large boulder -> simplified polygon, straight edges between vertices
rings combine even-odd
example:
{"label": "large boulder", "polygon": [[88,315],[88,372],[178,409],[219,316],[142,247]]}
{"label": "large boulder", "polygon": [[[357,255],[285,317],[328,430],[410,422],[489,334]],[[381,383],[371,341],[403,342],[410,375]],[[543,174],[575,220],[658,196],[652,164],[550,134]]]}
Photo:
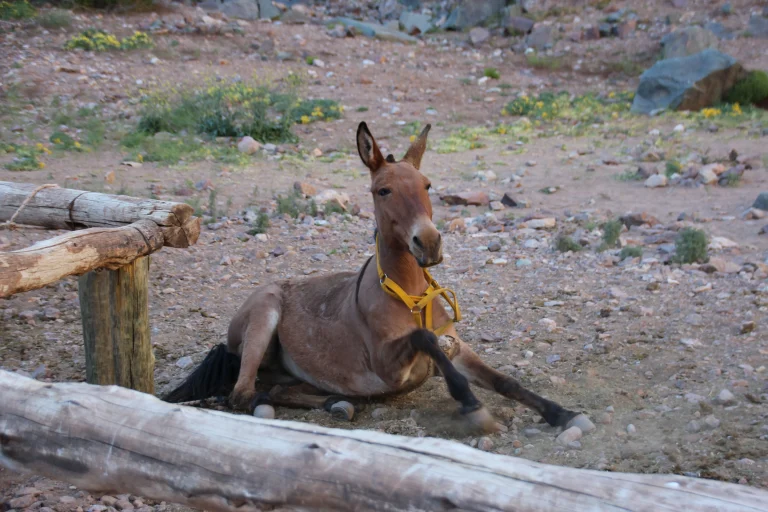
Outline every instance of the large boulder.
{"label": "large boulder", "polygon": [[431,17],[428,15],[405,11],[400,15],[399,22],[406,33],[413,35],[422,34],[426,34],[433,26],[431,22]]}
{"label": "large boulder", "polygon": [[349,18],[335,18],[329,21],[329,24],[343,24],[345,27],[352,28],[364,36],[371,37],[382,40],[392,41],[406,43],[417,43],[417,39],[396,29],[392,29],[387,26],[376,23],[368,23],[359,21]]}
{"label": "large boulder", "polygon": [[661,39],[662,49],[662,59],[666,59],[684,57],[698,53],[710,48],[717,49],[719,44],[718,37],[710,30],[697,26],[686,27],[668,34]]}
{"label": "large boulder", "polygon": [[733,58],[716,50],[708,49],[694,55],[658,61],[641,75],[631,110],[632,112],[650,114],[664,109],[683,110],[699,110],[720,101],[729,89],[746,75],[744,68]]}
{"label": "large boulder", "polygon": [[255,0],[226,0],[222,3],[221,3],[218,10],[229,18],[238,19],[249,20],[251,21],[259,19],[259,7]]}
{"label": "large boulder", "polygon": [[495,16],[501,16],[506,4],[506,0],[462,0],[458,6],[451,12],[447,20],[443,26],[444,29],[452,29],[461,30],[483,24]]}
{"label": "large boulder", "polygon": [[275,6],[271,0],[258,0],[260,17],[262,19],[274,19],[279,18],[281,13],[279,9]]}

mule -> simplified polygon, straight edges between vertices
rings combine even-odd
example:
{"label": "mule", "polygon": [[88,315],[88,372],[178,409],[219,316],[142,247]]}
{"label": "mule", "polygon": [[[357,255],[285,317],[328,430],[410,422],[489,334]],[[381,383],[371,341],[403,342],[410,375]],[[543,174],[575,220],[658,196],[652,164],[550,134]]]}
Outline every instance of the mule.
{"label": "mule", "polygon": [[[182,384],[163,398],[168,402],[179,402],[228,395],[232,408],[260,412],[267,417],[274,417],[273,405],[325,409],[342,418],[352,419],[355,400],[406,393],[420,386],[431,376],[443,375],[451,397],[460,404],[460,412],[473,427],[489,433],[501,428],[471,390],[469,383],[495,391],[536,411],[549,425],[566,427],[580,415],[524,388],[515,379],[487,366],[456,332],[453,322],[461,316],[451,291],[440,288],[426,269],[442,262],[442,238],[432,221],[429,179],[419,171],[430,128],[429,124],[413,142],[400,162],[390,155],[385,159],[364,121],[357,129],[357,147],[361,159],[370,172],[376,224],[376,266],[370,264],[374,255],[356,272],[343,272],[301,279],[288,279],[257,287],[229,323],[227,343],[218,345]],[[276,385],[269,393],[256,394],[257,377]],[[449,315],[439,298],[446,299],[454,315]]]}

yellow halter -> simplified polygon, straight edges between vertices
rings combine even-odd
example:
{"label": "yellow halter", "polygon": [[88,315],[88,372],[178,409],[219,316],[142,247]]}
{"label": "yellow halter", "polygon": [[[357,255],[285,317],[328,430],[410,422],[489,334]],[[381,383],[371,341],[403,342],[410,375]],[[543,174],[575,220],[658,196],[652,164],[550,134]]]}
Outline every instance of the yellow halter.
{"label": "yellow halter", "polygon": [[[425,292],[420,295],[409,295],[396,283],[385,274],[380,266],[378,243],[378,233],[375,238],[377,271],[382,289],[391,296],[403,302],[410,310],[418,327],[427,329],[439,336],[454,323],[461,320],[461,314],[455,292],[448,288],[443,288],[435,281],[426,268],[422,269],[428,286]],[[439,296],[443,297],[453,310],[454,318],[439,328],[434,329],[432,312],[433,300]],[[422,320],[422,311],[425,312],[425,326]]]}

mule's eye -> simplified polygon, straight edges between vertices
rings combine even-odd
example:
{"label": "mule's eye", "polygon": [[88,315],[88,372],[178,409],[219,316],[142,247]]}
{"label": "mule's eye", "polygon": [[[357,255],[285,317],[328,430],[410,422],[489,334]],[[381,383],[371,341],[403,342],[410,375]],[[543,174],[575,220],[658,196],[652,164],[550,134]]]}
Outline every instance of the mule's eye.
{"label": "mule's eye", "polygon": [[382,188],[378,190],[378,195],[383,197],[389,195],[391,192],[391,190],[387,188]]}

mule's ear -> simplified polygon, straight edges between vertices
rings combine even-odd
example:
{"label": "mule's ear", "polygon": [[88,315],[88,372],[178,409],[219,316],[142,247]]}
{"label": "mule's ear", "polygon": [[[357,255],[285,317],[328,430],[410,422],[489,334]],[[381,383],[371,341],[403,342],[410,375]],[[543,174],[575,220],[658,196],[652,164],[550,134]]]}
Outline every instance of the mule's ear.
{"label": "mule's ear", "polygon": [[357,146],[359,154],[364,164],[373,172],[377,171],[384,163],[384,158],[374,138],[370,132],[365,122],[361,122],[358,127],[357,134]]}
{"label": "mule's ear", "polygon": [[431,130],[431,124],[427,124],[418,137],[412,143],[403,159],[403,160],[412,164],[417,170],[420,169],[421,160],[426,148],[428,132]]}

